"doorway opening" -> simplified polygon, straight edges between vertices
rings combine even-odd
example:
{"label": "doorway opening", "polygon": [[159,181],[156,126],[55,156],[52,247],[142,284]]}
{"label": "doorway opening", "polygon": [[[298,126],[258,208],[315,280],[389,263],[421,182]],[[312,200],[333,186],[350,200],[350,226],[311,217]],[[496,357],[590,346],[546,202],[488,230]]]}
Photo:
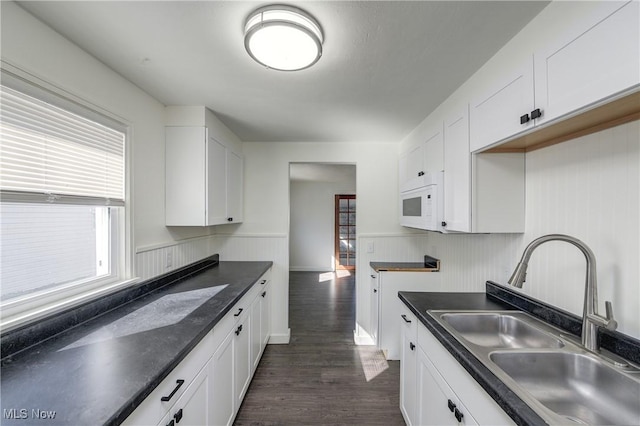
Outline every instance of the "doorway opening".
{"label": "doorway opening", "polygon": [[356,181],[356,164],[322,163],[290,163],[289,181],[289,271],[311,271],[319,273],[319,281],[324,282],[338,276],[354,274],[356,262],[356,238],[355,215]]}
{"label": "doorway opening", "polygon": [[351,271],[355,270],[356,260],[356,195],[339,194],[335,196],[335,212],[334,249],[335,267],[336,271],[343,270],[347,270]]}

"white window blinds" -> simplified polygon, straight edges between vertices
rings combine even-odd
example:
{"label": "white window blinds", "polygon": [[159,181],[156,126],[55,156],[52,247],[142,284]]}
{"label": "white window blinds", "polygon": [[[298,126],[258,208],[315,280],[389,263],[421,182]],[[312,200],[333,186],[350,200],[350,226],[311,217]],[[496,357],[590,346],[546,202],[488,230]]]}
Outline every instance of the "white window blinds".
{"label": "white window blinds", "polygon": [[4,201],[40,202],[44,201],[80,204],[94,204],[120,206],[124,204],[124,150],[125,136],[123,132],[115,130],[4,86],[0,86],[0,188]]}

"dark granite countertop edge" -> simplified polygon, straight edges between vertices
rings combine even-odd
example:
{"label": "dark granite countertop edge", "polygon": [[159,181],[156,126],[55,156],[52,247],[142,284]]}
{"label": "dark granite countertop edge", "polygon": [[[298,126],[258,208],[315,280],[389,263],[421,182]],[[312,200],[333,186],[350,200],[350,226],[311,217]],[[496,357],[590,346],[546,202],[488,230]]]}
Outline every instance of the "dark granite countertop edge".
{"label": "dark granite countertop edge", "polygon": [[424,263],[418,262],[370,262],[370,267],[377,272],[388,271],[395,271],[400,272],[404,271],[413,272],[439,272],[439,268],[425,266]]}
{"label": "dark granite countertop edge", "polygon": [[174,285],[211,268],[219,264],[219,255],[216,254],[157,277],[144,281],[92,300],[87,301],[82,303],[51,314],[2,333],[0,337],[0,363],[7,358],[53,337],[62,332],[67,332],[71,329],[104,314],[128,304],[169,285]]}

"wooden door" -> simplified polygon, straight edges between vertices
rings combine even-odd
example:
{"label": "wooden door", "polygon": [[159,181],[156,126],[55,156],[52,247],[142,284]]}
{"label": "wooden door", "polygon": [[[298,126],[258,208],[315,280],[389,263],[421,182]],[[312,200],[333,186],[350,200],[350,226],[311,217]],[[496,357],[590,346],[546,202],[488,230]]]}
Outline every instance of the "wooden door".
{"label": "wooden door", "polygon": [[335,243],[335,256],[336,269],[341,269],[354,270],[356,259],[356,195],[335,195],[335,235],[334,239]]}

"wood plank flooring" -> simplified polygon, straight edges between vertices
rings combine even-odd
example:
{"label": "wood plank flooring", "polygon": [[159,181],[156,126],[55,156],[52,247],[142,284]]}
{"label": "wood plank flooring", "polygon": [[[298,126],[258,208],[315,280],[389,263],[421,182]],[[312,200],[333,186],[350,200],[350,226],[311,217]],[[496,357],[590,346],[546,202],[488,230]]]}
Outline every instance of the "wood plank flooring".
{"label": "wood plank flooring", "polygon": [[355,276],[320,281],[318,272],[290,272],[290,282],[289,319],[291,331],[291,340],[289,345],[268,345],[235,421],[235,425],[390,425],[405,425],[399,407],[399,361],[385,361],[381,353],[373,346],[356,346],[353,342],[353,332],[355,320]]}

